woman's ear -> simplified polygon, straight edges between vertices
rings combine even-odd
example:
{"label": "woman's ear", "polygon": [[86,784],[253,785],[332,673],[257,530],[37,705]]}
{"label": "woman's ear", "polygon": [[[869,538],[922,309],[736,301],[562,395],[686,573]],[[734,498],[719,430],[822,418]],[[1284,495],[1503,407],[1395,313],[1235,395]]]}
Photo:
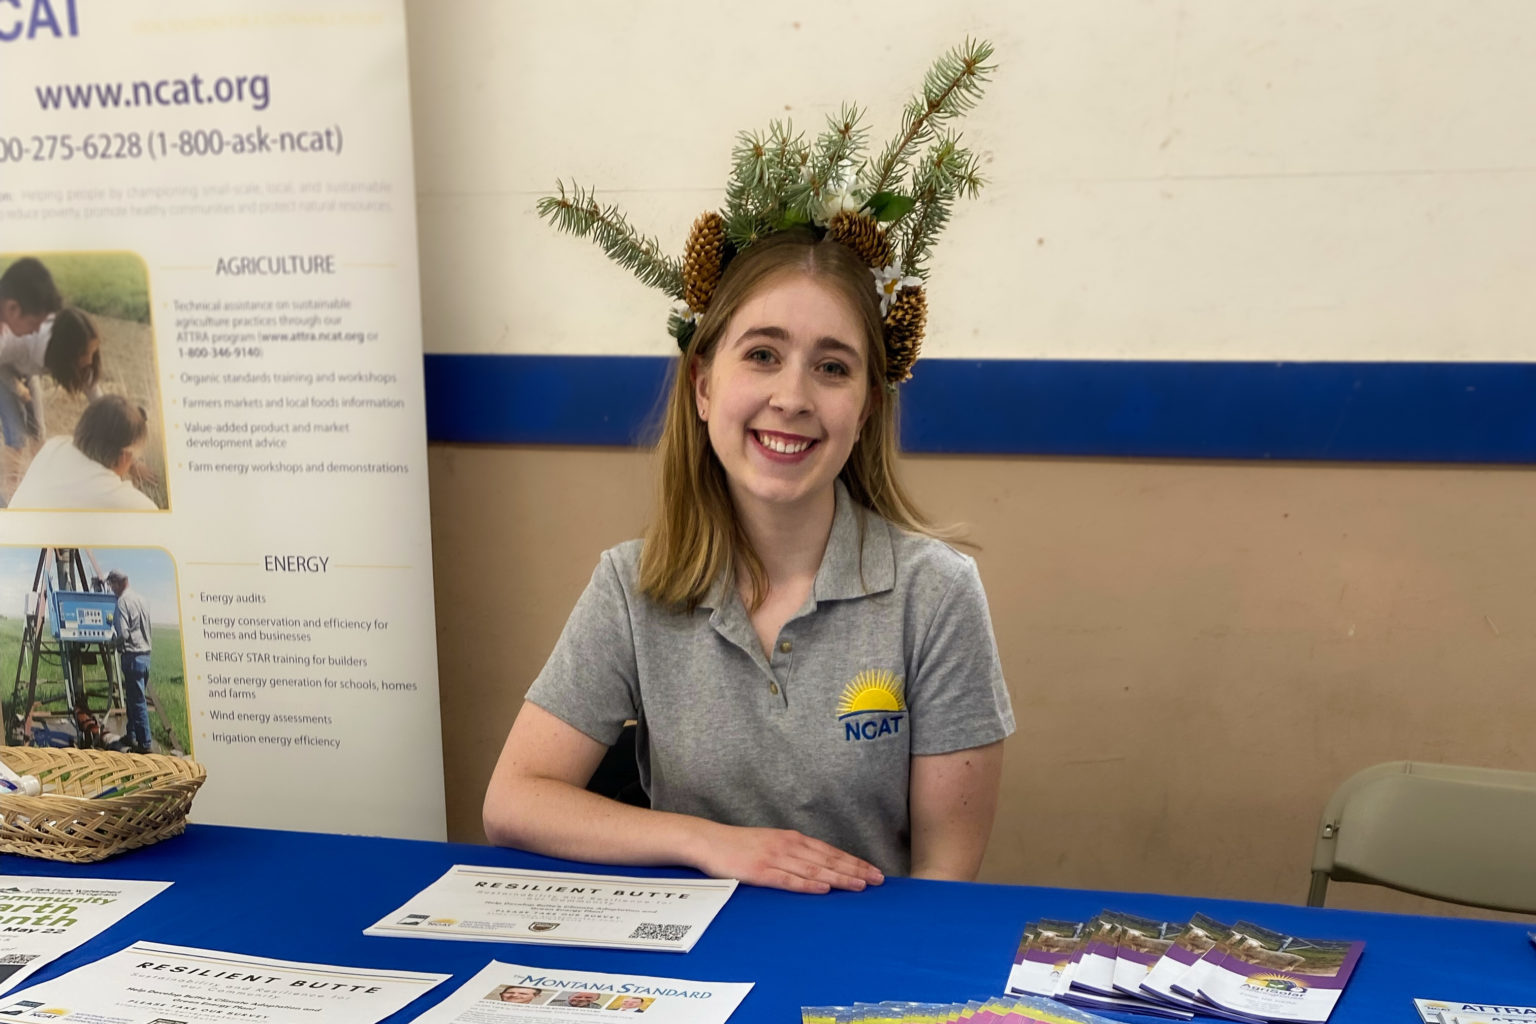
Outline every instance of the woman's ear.
{"label": "woman's ear", "polygon": [[701,421],[708,422],[709,398],[709,393],[708,369],[701,364],[700,359],[696,357],[690,361],[689,374],[694,393],[696,410]]}

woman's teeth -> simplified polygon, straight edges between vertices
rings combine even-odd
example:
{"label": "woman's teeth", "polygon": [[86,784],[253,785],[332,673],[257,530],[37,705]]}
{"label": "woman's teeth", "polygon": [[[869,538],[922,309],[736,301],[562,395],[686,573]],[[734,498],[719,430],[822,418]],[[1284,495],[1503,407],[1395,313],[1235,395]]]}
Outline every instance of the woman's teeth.
{"label": "woman's teeth", "polygon": [[756,439],[765,447],[780,454],[795,454],[803,451],[809,447],[813,442],[809,440],[795,441],[790,441],[781,438],[760,433],[755,433]]}

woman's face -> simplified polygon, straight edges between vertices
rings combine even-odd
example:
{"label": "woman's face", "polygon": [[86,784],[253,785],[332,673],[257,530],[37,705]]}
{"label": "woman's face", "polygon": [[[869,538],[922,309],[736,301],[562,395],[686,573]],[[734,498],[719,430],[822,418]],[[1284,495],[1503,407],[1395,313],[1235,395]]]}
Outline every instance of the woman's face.
{"label": "woman's face", "polygon": [[533,1001],[542,990],[535,988],[520,986],[508,986],[502,990],[499,1001],[525,1004]]}
{"label": "woman's face", "polygon": [[0,323],[18,337],[36,333],[50,314],[43,312],[32,314],[22,312],[20,303],[13,299],[0,300]]}
{"label": "woman's face", "polygon": [[694,368],[696,410],[707,426],[710,443],[726,472],[733,500],[740,512],[808,508],[827,498],[857,439],[870,408],[866,341],[861,319],[832,285],[797,272],[769,279],[739,307],[723,331],[708,367]]}

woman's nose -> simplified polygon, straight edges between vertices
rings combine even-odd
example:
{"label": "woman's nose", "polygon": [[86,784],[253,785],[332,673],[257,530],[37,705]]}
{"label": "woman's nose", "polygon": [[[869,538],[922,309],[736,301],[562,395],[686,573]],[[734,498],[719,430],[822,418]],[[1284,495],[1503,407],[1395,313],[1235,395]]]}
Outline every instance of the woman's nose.
{"label": "woman's nose", "polygon": [[773,407],[787,414],[794,414],[806,411],[811,407],[811,393],[810,384],[804,372],[788,367],[784,372],[775,375],[774,388],[769,400]]}

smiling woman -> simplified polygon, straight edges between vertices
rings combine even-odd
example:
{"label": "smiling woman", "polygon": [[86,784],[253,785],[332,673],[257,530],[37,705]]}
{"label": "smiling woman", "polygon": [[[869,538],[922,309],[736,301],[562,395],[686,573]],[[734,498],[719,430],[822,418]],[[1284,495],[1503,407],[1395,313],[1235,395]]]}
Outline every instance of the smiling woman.
{"label": "smiling woman", "polygon": [[[713,875],[808,892],[863,888],[890,873],[974,878],[992,826],[1004,740],[1014,726],[975,562],[947,546],[914,508],[896,477],[896,387],[910,376],[926,322],[923,263],[953,200],[980,187],[975,159],[936,127],[978,99],[990,47],[970,42],[936,62],[892,146],[861,166],[858,108],[846,106],[813,147],[783,125],[740,139],[725,210],[697,218],[682,261],[668,260],[615,209],[575,187],[541,201],[540,211],[563,229],[595,239],[620,264],[684,302],[668,325],[681,348],[657,451],[660,474],[658,507],[645,537],[606,551],[510,732],[487,793],[483,818],[491,840],[570,858],[618,864],[677,862]],[[582,789],[629,720],[636,721],[636,757],[649,809],[620,804]]]}
{"label": "smiling woman", "polygon": [[[896,396],[888,389],[876,283],[859,259],[838,242],[790,231],[760,243],[733,262],[679,363],[658,450],[662,476],[658,513],[646,538],[606,552],[511,731],[487,794],[484,823],[492,840],[568,857],[614,863],[683,863],[710,874],[805,891],[864,888],[891,873],[973,878],[992,826],[1003,739],[1014,727],[975,563],[935,538],[908,501],[894,473]],[[629,719],[638,720],[637,755],[651,810],[622,805],[582,790],[608,745]]]}

